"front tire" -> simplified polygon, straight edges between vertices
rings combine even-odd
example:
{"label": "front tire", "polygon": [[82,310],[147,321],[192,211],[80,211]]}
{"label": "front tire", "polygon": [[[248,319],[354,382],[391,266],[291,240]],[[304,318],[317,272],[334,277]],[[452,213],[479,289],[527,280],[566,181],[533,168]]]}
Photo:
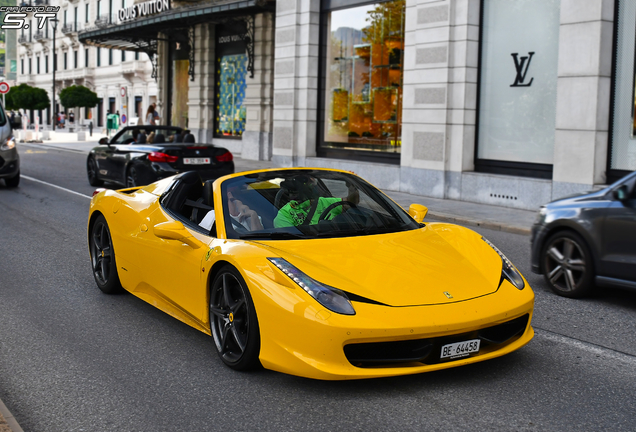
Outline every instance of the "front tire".
{"label": "front tire", "polygon": [[17,175],[12,178],[9,178],[5,179],[6,186],[9,188],[14,188],[18,186],[20,182],[20,172],[18,171]]}
{"label": "front tire", "polygon": [[91,229],[89,237],[89,246],[94,278],[100,290],[107,294],[115,294],[123,291],[118,275],[114,251],[112,243],[112,238],[106,221],[103,215],[99,215],[96,220]]}
{"label": "front tire", "polygon": [[575,298],[580,298],[589,294],[593,288],[593,266],[591,254],[584,240],[577,233],[570,231],[561,231],[548,238],[542,251],[543,269],[544,278],[553,292],[564,297]]}
{"label": "front tire", "polygon": [[88,180],[90,185],[95,187],[102,186],[104,182],[98,178],[98,169],[94,158],[90,157],[87,162],[87,174]]}
{"label": "front tire", "polygon": [[225,265],[218,273],[214,279],[210,291],[210,301],[209,310],[211,330],[217,351],[221,359],[226,365],[235,370],[242,371],[256,368],[261,365],[258,358],[260,350],[260,332],[256,313],[250,293],[244,280],[239,272],[233,266]]}

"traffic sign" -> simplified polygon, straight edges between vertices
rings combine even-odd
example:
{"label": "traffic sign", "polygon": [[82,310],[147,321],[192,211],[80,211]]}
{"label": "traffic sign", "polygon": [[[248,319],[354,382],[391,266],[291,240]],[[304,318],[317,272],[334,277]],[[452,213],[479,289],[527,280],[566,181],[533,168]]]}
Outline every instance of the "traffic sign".
{"label": "traffic sign", "polygon": [[0,85],[0,94],[5,94],[9,92],[10,88],[9,84],[5,82],[1,82]]}
{"label": "traffic sign", "polygon": [[125,97],[126,95],[126,87],[121,87],[120,93],[121,97]]}
{"label": "traffic sign", "polygon": [[124,113],[121,117],[121,121],[123,125],[124,124],[127,122],[127,117]]}

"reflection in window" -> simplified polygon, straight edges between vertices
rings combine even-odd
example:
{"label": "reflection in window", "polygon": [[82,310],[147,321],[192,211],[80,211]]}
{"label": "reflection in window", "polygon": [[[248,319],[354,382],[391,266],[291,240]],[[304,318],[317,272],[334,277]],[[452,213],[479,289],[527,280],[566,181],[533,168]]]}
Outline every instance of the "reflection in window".
{"label": "reflection in window", "polygon": [[217,117],[217,134],[225,136],[241,136],[245,129],[246,112],[243,102],[245,96],[246,84],[246,66],[247,56],[244,54],[237,54],[223,56],[217,59],[218,67],[217,72],[220,78],[218,85],[219,90],[218,94]]}
{"label": "reflection in window", "polygon": [[325,105],[325,147],[370,150],[400,153],[404,35],[404,0],[396,1],[370,5],[332,12],[328,15],[328,22],[330,39],[327,43],[327,59]]}

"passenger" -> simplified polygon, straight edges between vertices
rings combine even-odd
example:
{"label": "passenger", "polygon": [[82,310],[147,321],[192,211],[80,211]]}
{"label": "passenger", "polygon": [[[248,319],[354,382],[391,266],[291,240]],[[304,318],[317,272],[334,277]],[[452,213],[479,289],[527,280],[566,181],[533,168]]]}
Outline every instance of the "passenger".
{"label": "passenger", "polygon": [[[241,194],[239,188],[230,188],[227,193],[227,204],[230,215],[232,219],[232,224],[234,228],[243,228],[249,231],[263,230],[262,218],[257,214],[255,210],[251,209],[234,195],[240,196]],[[215,214],[214,210],[210,210],[199,224],[203,229],[210,230],[215,220]]]}
{"label": "passenger", "polygon": [[[307,175],[300,175],[295,176],[288,180],[281,182],[281,188],[287,189],[291,200],[279,210],[273,222],[275,228],[317,224],[320,217],[326,208],[334,203],[342,201],[344,198],[330,197],[322,197],[318,191],[317,180]],[[357,205],[359,201],[359,194],[356,188],[352,185],[347,183],[348,195],[345,200]],[[344,211],[348,209],[348,205],[341,205],[333,208],[329,213],[329,220],[340,214]]]}
{"label": "passenger", "polygon": [[150,144],[154,143],[155,136],[155,132],[153,131],[147,136],[146,141],[149,145]]}

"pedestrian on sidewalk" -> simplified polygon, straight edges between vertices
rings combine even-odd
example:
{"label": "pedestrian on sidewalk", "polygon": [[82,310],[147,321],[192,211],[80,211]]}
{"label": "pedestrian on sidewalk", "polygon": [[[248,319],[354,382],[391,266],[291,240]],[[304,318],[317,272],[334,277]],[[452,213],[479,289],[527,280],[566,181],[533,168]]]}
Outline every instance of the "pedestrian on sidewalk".
{"label": "pedestrian on sidewalk", "polygon": [[152,104],[151,104],[148,109],[146,113],[145,124],[150,125],[156,125],[154,117],[154,109]]}

